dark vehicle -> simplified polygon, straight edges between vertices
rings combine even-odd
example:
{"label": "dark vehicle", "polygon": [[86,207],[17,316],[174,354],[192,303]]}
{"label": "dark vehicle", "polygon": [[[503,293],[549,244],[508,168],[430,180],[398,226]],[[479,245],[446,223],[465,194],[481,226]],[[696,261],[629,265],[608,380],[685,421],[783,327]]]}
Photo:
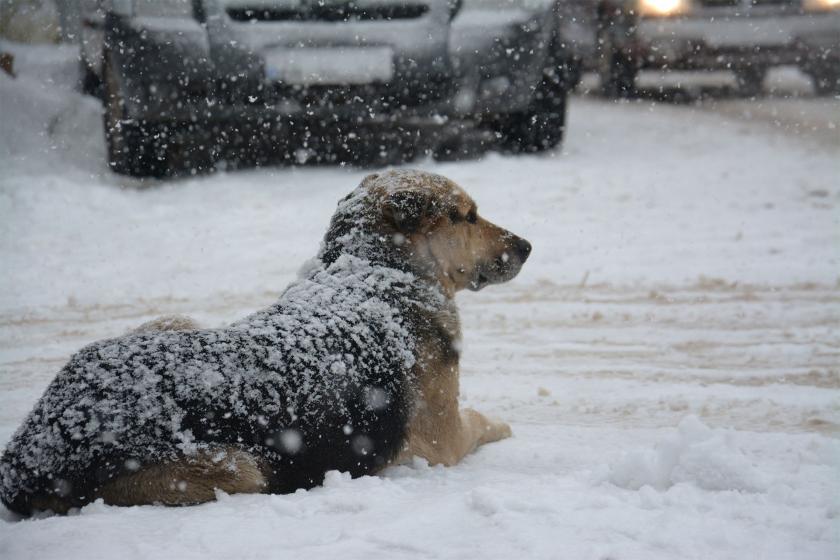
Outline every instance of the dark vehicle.
{"label": "dark vehicle", "polygon": [[[444,0],[425,0],[416,3],[370,0],[355,2],[313,1],[115,0],[108,2],[92,0],[84,7],[82,44],[88,86],[101,81],[105,106],[105,125],[109,161],[114,171],[134,175],[162,175],[174,161],[179,167],[201,168],[227,147],[238,146],[242,157],[298,146],[286,155],[305,160],[313,153],[323,160],[350,161],[369,153],[369,129],[399,120],[401,135],[411,139],[424,126],[440,127],[432,117],[454,87],[446,48],[452,7]],[[415,147],[415,142],[382,142],[382,151]],[[320,128],[329,128],[339,140],[322,146]]]}
{"label": "dark vehicle", "polygon": [[840,0],[603,0],[596,3],[596,26],[599,51],[593,65],[599,73],[604,93],[610,96],[623,96],[632,90],[637,73],[640,69],[711,70],[733,70],[741,88],[745,94],[759,93],[767,68],[777,65],[796,65],[813,77],[816,91],[821,94],[840,94]]}
{"label": "dark vehicle", "polygon": [[[300,160],[370,164],[409,159],[418,153],[451,151],[471,137],[517,151],[537,151],[555,146],[562,136],[567,85],[557,77],[563,56],[557,43],[554,19],[539,19],[552,9],[531,11],[525,21],[516,20],[482,33],[492,47],[467,56],[451,46],[465,36],[451,31],[451,20],[461,5],[445,0],[86,0],[83,7],[82,57],[86,89],[102,88],[109,163],[114,171],[137,176],[166,174],[170,168],[202,169],[223,155],[227,161],[250,160],[258,153]],[[482,92],[493,90],[494,104]],[[503,82],[509,84],[503,93],[497,88]]]}
{"label": "dark vehicle", "polygon": [[451,55],[459,76],[461,87],[453,103],[455,110],[495,133],[498,145],[507,152],[536,152],[552,148],[561,141],[564,132],[567,94],[580,80],[580,47],[574,50],[575,31],[584,37],[572,22],[573,15],[568,8],[569,4],[550,0],[465,0],[452,24]]}

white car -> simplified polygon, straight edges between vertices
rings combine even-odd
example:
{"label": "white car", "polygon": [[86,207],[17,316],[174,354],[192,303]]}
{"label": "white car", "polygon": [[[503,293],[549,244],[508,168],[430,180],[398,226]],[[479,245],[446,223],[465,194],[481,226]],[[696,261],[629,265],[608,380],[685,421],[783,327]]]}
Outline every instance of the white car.
{"label": "white car", "polygon": [[768,67],[779,65],[797,65],[814,78],[815,88],[819,94],[840,94],[840,0],[605,0],[596,5],[596,21],[599,50],[594,65],[599,72],[604,93],[611,96],[623,96],[633,89],[636,74],[641,69],[714,70],[733,70],[744,93],[758,93]]}

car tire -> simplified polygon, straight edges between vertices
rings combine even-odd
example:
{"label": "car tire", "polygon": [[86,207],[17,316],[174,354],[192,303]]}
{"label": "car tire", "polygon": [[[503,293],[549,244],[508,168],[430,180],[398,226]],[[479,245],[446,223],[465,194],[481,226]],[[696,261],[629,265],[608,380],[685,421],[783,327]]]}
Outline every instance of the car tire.
{"label": "car tire", "polygon": [[99,76],[95,73],[85,61],[81,60],[79,64],[79,88],[83,94],[92,96],[101,99],[103,96],[102,81]]}
{"label": "car tire", "polygon": [[764,79],[767,73],[767,68],[753,65],[746,67],[735,69],[736,80],[738,85],[738,91],[743,95],[749,97],[754,97],[760,95],[763,91],[763,85]]}
{"label": "car tire", "polygon": [[[813,80],[815,93],[820,96],[830,96],[840,94],[840,70],[836,67],[815,68],[810,73]],[[836,66],[840,66],[839,61]]]}
{"label": "car tire", "polygon": [[600,87],[603,95],[610,98],[628,98],[635,89],[635,82],[638,69],[633,59],[622,51],[616,43],[613,35],[607,27],[603,26],[599,29],[597,39],[598,49],[596,54],[597,60],[597,69],[600,80]]}
{"label": "car tire", "polygon": [[108,165],[115,173],[138,177],[161,177],[165,171],[165,158],[156,140],[156,134],[145,123],[129,120],[126,113],[124,88],[111,56],[106,52],[103,67],[103,122],[106,144]]}
{"label": "car tire", "polygon": [[580,84],[583,74],[583,63],[579,60],[571,59],[561,66],[561,71],[565,88],[571,92]]}
{"label": "car tire", "polygon": [[567,97],[568,93],[564,82],[555,80],[556,73],[546,73],[536,91],[529,107],[523,111],[496,116],[492,127],[498,139],[498,145],[502,151],[509,153],[536,153],[552,149],[562,141],[565,125]]}

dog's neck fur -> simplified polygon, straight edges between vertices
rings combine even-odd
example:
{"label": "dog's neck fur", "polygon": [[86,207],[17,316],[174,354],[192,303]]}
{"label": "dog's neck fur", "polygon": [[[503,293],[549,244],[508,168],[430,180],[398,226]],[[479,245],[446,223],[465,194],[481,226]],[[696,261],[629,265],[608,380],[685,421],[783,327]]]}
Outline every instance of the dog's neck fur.
{"label": "dog's neck fur", "polygon": [[445,289],[427,267],[418,265],[416,259],[410,258],[411,247],[407,245],[405,236],[382,230],[375,204],[364,189],[357,189],[340,202],[318,256],[323,266],[327,267],[343,255],[348,255],[369,261],[373,266],[411,273],[416,278],[410,298],[402,297],[404,303],[411,307],[404,316],[413,318],[411,327],[416,337],[416,354],[415,375],[420,393],[429,398],[430,394],[438,392],[430,385],[436,383],[432,378],[439,377],[433,368],[427,368],[426,364],[446,363],[449,367],[445,368],[457,381],[461,339],[460,321],[452,290]]}

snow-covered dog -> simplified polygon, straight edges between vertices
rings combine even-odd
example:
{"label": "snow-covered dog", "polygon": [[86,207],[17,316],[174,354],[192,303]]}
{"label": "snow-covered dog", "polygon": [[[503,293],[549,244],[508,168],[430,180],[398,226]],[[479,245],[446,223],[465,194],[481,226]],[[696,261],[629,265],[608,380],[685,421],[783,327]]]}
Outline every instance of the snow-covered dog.
{"label": "snow-covered dog", "polygon": [[287,288],[276,304],[224,329],[198,330],[187,320],[158,322],[122,337],[93,343],[75,354],[54,379],[8,445],[0,461],[0,498],[11,510],[25,514],[46,509],[62,512],[100,498],[111,504],[192,504],[213,500],[216,488],[228,493],[283,493],[320,484],[327,471],[337,469],[358,476],[375,472],[388,464],[417,454],[434,464],[453,465],[479,445],[510,436],[510,427],[458,406],[459,320],[453,297],[458,289],[475,289],[514,278],[531,251],[530,243],[478,217],[475,204],[456,184],[438,175],[414,171],[391,171],[372,175],[339,203],[321,248],[318,264]]}

